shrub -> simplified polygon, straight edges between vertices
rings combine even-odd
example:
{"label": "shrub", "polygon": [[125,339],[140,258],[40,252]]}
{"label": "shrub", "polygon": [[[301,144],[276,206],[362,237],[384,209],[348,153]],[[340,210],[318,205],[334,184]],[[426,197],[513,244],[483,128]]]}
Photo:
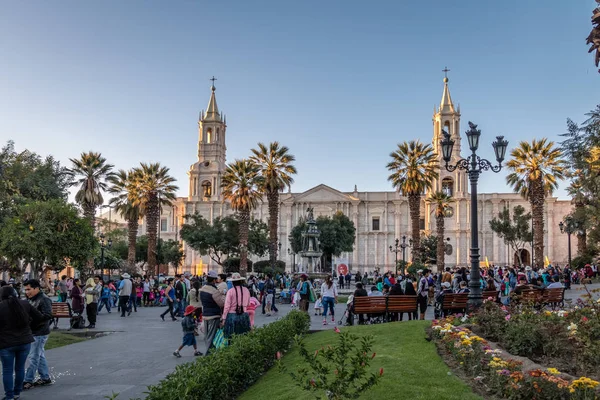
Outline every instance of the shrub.
{"label": "shrub", "polygon": [[274,274],[281,273],[285,272],[286,263],[280,260],[276,261],[276,266],[274,270],[271,267],[270,260],[262,260],[255,262],[253,268],[254,272],[262,274],[270,273],[274,272]]}
{"label": "shrub", "polygon": [[274,364],[277,353],[288,350],[293,342],[294,338],[307,332],[309,327],[310,319],[307,314],[297,311],[292,311],[282,319],[257,329],[245,335],[234,337],[230,345],[194,362],[180,365],[162,381],[158,385],[149,387],[147,400],[162,400],[233,399],[259,379],[262,374]]}
{"label": "shrub", "polygon": [[[360,337],[348,332],[341,333],[336,329],[339,334],[338,345],[322,347],[313,354],[309,352],[301,338],[295,340],[305,365],[297,367],[297,371],[288,372],[297,386],[315,395],[319,392],[324,392],[327,399],[337,400],[357,398],[376,384],[383,374],[383,367],[377,374],[368,372],[371,360],[375,358],[376,353],[370,353],[374,339],[370,336]],[[286,370],[280,363],[280,371]]]}

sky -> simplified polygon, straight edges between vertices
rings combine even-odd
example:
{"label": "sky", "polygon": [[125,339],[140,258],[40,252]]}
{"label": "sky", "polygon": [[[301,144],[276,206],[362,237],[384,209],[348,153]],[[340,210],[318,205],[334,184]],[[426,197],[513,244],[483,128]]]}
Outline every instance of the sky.
{"label": "sky", "polygon": [[[600,77],[584,42],[591,29],[590,17],[595,4],[594,0],[507,0],[500,2],[473,0],[412,2],[398,1],[164,1],[4,1],[0,10],[0,142],[14,140],[17,150],[29,149],[43,155],[51,154],[66,165],[83,151],[99,151],[117,168],[128,169],[142,162],[162,162],[178,180],[180,196],[187,196],[187,170],[197,159],[198,113],[207,106],[212,75],[216,77],[218,107],[227,115],[227,160],[245,158],[258,142],[280,141],[295,155],[298,172],[291,190],[301,192],[323,183],[342,191],[391,191],[386,163],[399,142],[416,139],[432,142],[432,112],[441,99],[445,65],[451,70],[448,74],[452,100],[462,108],[461,131],[466,131],[469,119],[482,129],[480,155],[493,160],[492,140],[502,134],[509,140],[509,150],[521,140],[546,137],[557,141],[566,130],[566,118],[583,122],[584,114],[599,104]],[[479,192],[509,192],[503,174],[483,173]],[[564,183],[556,194],[565,198]]]}

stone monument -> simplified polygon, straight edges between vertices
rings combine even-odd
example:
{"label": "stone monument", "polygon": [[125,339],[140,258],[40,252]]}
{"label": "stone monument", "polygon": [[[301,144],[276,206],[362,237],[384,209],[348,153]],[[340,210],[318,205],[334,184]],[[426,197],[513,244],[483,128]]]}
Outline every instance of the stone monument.
{"label": "stone monument", "polygon": [[316,224],[314,217],[314,212],[312,207],[307,208],[307,222],[306,220],[307,227],[306,231],[302,233],[302,251],[299,253],[302,259],[302,271],[306,270],[309,273],[315,272],[316,260],[319,260],[323,253],[322,253],[319,242],[320,232]]}

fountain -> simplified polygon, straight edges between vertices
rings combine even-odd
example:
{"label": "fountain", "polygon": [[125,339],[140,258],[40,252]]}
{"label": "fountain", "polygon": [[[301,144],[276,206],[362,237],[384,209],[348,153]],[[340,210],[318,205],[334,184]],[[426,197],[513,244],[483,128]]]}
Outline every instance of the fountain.
{"label": "fountain", "polygon": [[[305,265],[308,273],[315,273],[315,259],[319,260],[323,254],[320,248],[319,238],[320,236],[320,232],[316,224],[314,217],[313,208],[309,207],[307,210],[307,222],[306,220],[307,227],[306,231],[302,233],[302,251],[299,253],[302,259],[302,271],[304,271]],[[305,264],[304,259],[308,259]]]}

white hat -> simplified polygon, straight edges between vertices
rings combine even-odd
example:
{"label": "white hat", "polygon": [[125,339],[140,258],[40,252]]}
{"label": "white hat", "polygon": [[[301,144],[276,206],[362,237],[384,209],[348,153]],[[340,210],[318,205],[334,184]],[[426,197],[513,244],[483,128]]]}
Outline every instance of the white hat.
{"label": "white hat", "polygon": [[127,273],[123,273],[122,276],[122,278],[126,279],[130,279],[130,275]]}
{"label": "white hat", "polygon": [[441,286],[446,288],[450,288],[451,286],[452,285],[448,282],[445,282],[441,283]]}
{"label": "white hat", "polygon": [[232,282],[235,281],[239,281],[246,280],[246,278],[241,276],[238,272],[232,274],[231,278],[228,278],[227,280]]}

